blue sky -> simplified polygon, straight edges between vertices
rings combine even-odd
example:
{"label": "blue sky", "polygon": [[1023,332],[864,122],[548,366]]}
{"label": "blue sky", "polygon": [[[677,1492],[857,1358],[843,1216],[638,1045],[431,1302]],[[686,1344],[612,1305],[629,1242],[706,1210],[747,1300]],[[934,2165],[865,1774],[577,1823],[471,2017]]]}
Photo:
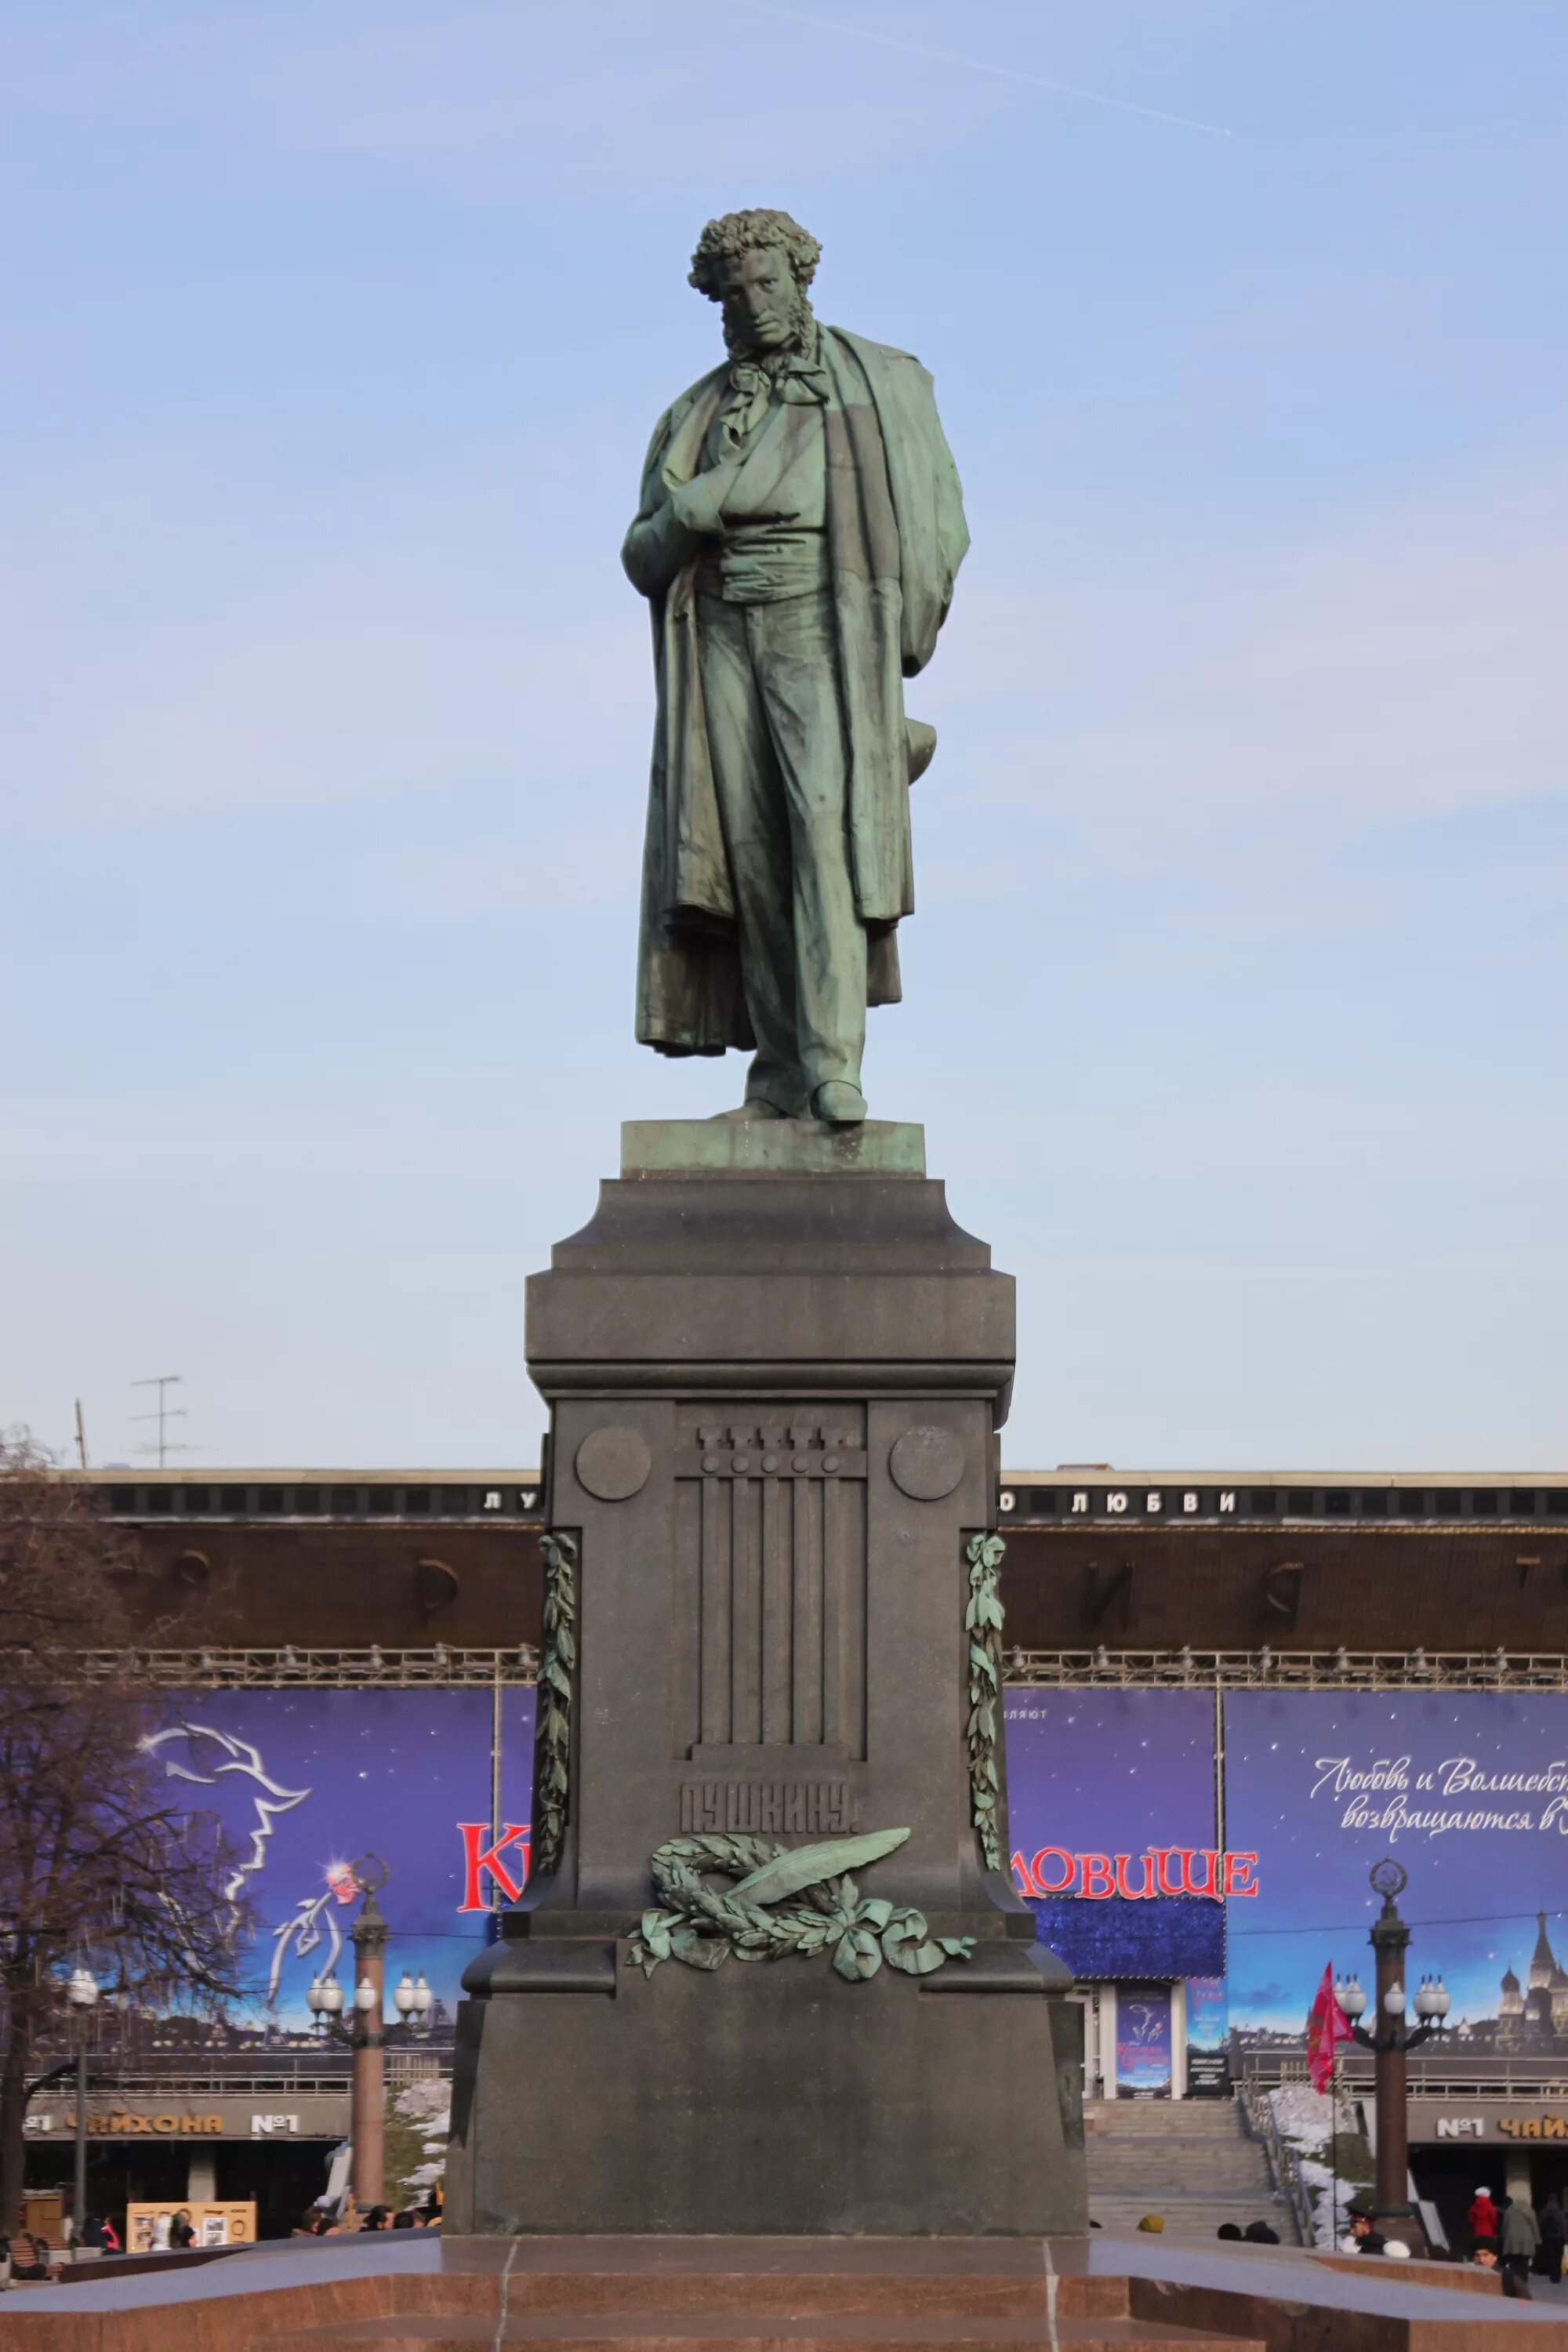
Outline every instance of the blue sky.
{"label": "blue sky", "polygon": [[[6,1337],[0,1412],[63,1444],[79,1392],[97,1459],[129,1454],[138,1374],[183,1371],[193,1463],[529,1463],[543,1417],[521,1365],[521,1280],[587,1213],[623,1117],[703,1115],[738,1098],[741,1065],[668,1066],[631,1042],[632,947],[651,696],[646,619],[616,560],[654,416],[716,354],[716,316],[683,282],[701,222],[738,204],[786,205],[822,238],[821,314],[917,351],[934,371],[975,540],[937,659],[910,698],[942,738],[915,803],[919,914],[904,933],[905,1005],[873,1016],[867,1079],[876,1114],[921,1119],[958,1214],[1020,1279],[1020,1367],[1009,1461],[1493,1467],[1561,1463],[1564,1250],[1563,192],[1564,19],[1558,6],[980,0],[830,0],[821,13],[705,0],[675,16],[645,5],[14,0],[0,12],[0,188],[11,355],[0,391],[9,542],[4,595]],[[1039,87],[1068,82],[1152,115]]]}

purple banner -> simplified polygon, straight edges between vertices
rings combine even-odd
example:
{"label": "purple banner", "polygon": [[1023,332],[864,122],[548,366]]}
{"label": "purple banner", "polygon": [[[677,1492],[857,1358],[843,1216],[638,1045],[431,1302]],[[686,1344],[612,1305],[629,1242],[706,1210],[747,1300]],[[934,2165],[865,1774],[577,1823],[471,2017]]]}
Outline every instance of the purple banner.
{"label": "purple banner", "polygon": [[389,1924],[388,1990],[405,1971],[423,1972],[444,2011],[456,2006],[461,1972],[490,1931],[490,1905],[520,1888],[526,1875],[534,1693],[508,1685],[500,1696],[500,1822],[490,1822],[498,1743],[495,1695],[490,1689],[270,1689],[202,1691],[174,1696],[153,1745],[170,1779],[198,1806],[217,1812],[242,1850],[233,1882],[261,1915],[252,1957],[251,2026],[273,2022],[295,2031],[312,2022],[303,1997],[311,1979],[331,1968],[352,1996],[353,1953],[347,1939],[361,1902],[352,1866],[374,1855],[386,1870],[377,1901]]}
{"label": "purple banner", "polygon": [[1082,1978],[1178,1977],[1223,1971],[1226,1858],[1215,1849],[1212,1698],[1201,1692],[1034,1689],[1010,1691],[1004,1705],[1014,1885],[1036,1908],[1041,1937]]}
{"label": "purple banner", "polygon": [[1372,1983],[1368,1932],[1381,1904],[1368,1884],[1369,1868],[1389,1855],[1409,1874],[1398,1906],[1412,1932],[1406,1979],[1412,1995],[1422,1975],[1442,1973],[1453,2000],[1449,2021],[1470,2052],[1552,2049],[1568,2016],[1561,1964],[1568,1948],[1568,1696],[1553,1694],[1240,1692],[1226,1698],[1227,1821],[1230,1839],[1258,1853],[1258,1895],[1229,1910],[1231,2021],[1247,2034],[1300,2033],[1324,1965]]}

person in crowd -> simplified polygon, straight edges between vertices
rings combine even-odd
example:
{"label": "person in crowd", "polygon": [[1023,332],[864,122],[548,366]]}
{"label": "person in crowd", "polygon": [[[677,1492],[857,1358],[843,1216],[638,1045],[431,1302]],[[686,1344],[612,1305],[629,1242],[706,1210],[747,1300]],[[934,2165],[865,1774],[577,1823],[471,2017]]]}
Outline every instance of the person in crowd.
{"label": "person in crowd", "polygon": [[1468,2224],[1473,2246],[1489,2242],[1495,2247],[1499,2237],[1500,2217],[1489,2189],[1483,2185],[1476,2192],[1468,2214]]}
{"label": "person in crowd", "polygon": [[1374,2228],[1371,2214],[1366,2210],[1352,2210],[1350,2233],[1356,2252],[1365,2254],[1384,2254],[1388,2242],[1384,2234]]}
{"label": "person in crowd", "polygon": [[101,2225],[103,2236],[102,2242],[105,2251],[110,2252],[118,2252],[122,2250],[121,2237],[112,2221],[106,2216],[102,2219]]}
{"label": "person in crowd", "polygon": [[1220,2224],[1216,2231],[1216,2236],[1219,2240],[1228,2242],[1238,2242],[1242,2240],[1243,2233],[1239,2226],[1233,2222],[1227,2221]]}
{"label": "person in crowd", "polygon": [[416,2225],[413,2210],[405,2209],[397,2212],[393,2219],[392,2227],[395,2230],[412,2230]]}
{"label": "person in crowd", "polygon": [[1541,2233],[1534,2211],[1528,2200],[1505,2197],[1501,2212],[1501,2228],[1499,2244],[1504,2294],[1518,2299],[1532,2299],[1529,2278],[1531,2267],[1541,2242]]}
{"label": "person in crowd", "polygon": [[1489,2272],[1495,2272],[1498,2266],[1498,2258],[1495,2247],[1489,2241],[1482,2241],[1476,2247],[1470,2258],[1470,2264]]}
{"label": "person in crowd", "polygon": [[89,2211],[84,2218],[79,2242],[81,2250],[102,2252],[106,2247],[106,2223],[102,2218]]}
{"label": "person in crowd", "polygon": [[12,2281],[47,2281],[52,2275],[47,2241],[33,2231],[24,2229],[10,2241]]}
{"label": "person in crowd", "polygon": [[1152,2212],[1142,2216],[1136,2226],[1139,2231],[1148,2233],[1162,2233],[1164,2228],[1164,2220],[1162,2214]]}
{"label": "person in crowd", "polygon": [[370,2209],[361,2225],[362,2231],[384,2231],[389,2225],[389,2212],[385,2205],[377,2203]]}
{"label": "person in crowd", "polygon": [[1247,2225],[1243,2234],[1246,2241],[1253,2243],[1273,2245],[1278,2245],[1280,2242],[1279,2235],[1265,2220],[1256,2220]]}
{"label": "person in crowd", "polygon": [[182,2208],[173,2217],[170,2228],[169,2243],[172,2248],[183,2250],[194,2244],[196,2234],[193,2220],[188,2209]]}
{"label": "person in crowd", "polygon": [[1568,2220],[1557,2191],[1552,2190],[1546,2196],[1537,2215],[1541,2242],[1538,2267],[1542,2275],[1553,2283],[1561,2282],[1563,2273],[1564,2244],[1568,2235]]}

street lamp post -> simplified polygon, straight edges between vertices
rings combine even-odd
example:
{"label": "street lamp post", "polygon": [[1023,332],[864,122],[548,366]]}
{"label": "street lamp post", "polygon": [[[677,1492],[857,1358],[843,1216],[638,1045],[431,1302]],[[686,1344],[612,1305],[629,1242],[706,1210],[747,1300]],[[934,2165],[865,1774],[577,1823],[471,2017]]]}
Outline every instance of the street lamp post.
{"label": "street lamp post", "polygon": [[1408,2196],[1407,2053],[1440,2031],[1451,2001],[1441,1978],[1424,1978],[1415,2004],[1420,2023],[1408,2026],[1405,1975],[1410,1932],[1398,1911],[1395,1899],[1407,1884],[1407,1874],[1391,1856],[1376,1864],[1370,1874],[1370,1885],[1383,1898],[1383,1907],[1369,1934],[1375,1962],[1373,2029],[1370,2032],[1357,2021],[1367,2003],[1358,1982],[1340,1990],[1341,2006],[1351,2020],[1354,2041],[1373,2052],[1376,2137],[1373,2220],[1381,2232],[1425,2245],[1425,2231]]}
{"label": "street lamp post", "polygon": [[88,2068],[88,2021],[99,1998],[100,1986],[85,1964],[79,1964],[67,1981],[67,1998],[76,2016],[76,2105],[73,2195],[73,2242],[75,2250],[80,2249],[86,2216]]}
{"label": "street lamp post", "polygon": [[[365,1897],[351,1937],[355,1950],[355,1978],[352,2027],[351,2179],[355,2203],[363,2210],[383,2201],[384,2149],[384,1956],[389,1927],[375,1898],[388,1874],[384,1864],[369,1855],[356,1866],[356,1877]],[[378,1875],[366,1876],[365,1864],[374,1864]]]}
{"label": "street lamp post", "polygon": [[428,2032],[425,2021],[434,1997],[422,1969],[416,1979],[405,1969],[392,1997],[403,2024],[412,2032]]}

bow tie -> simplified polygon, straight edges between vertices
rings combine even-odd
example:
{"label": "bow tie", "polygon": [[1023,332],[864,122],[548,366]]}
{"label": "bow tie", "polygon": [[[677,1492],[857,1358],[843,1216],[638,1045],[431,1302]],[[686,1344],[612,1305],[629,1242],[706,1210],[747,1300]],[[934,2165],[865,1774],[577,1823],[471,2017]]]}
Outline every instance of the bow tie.
{"label": "bow tie", "polygon": [[729,394],[721,410],[720,419],[727,446],[737,449],[763,419],[774,391],[786,404],[824,404],[828,399],[827,373],[816,357],[794,351],[774,361],[740,361],[731,367]]}

